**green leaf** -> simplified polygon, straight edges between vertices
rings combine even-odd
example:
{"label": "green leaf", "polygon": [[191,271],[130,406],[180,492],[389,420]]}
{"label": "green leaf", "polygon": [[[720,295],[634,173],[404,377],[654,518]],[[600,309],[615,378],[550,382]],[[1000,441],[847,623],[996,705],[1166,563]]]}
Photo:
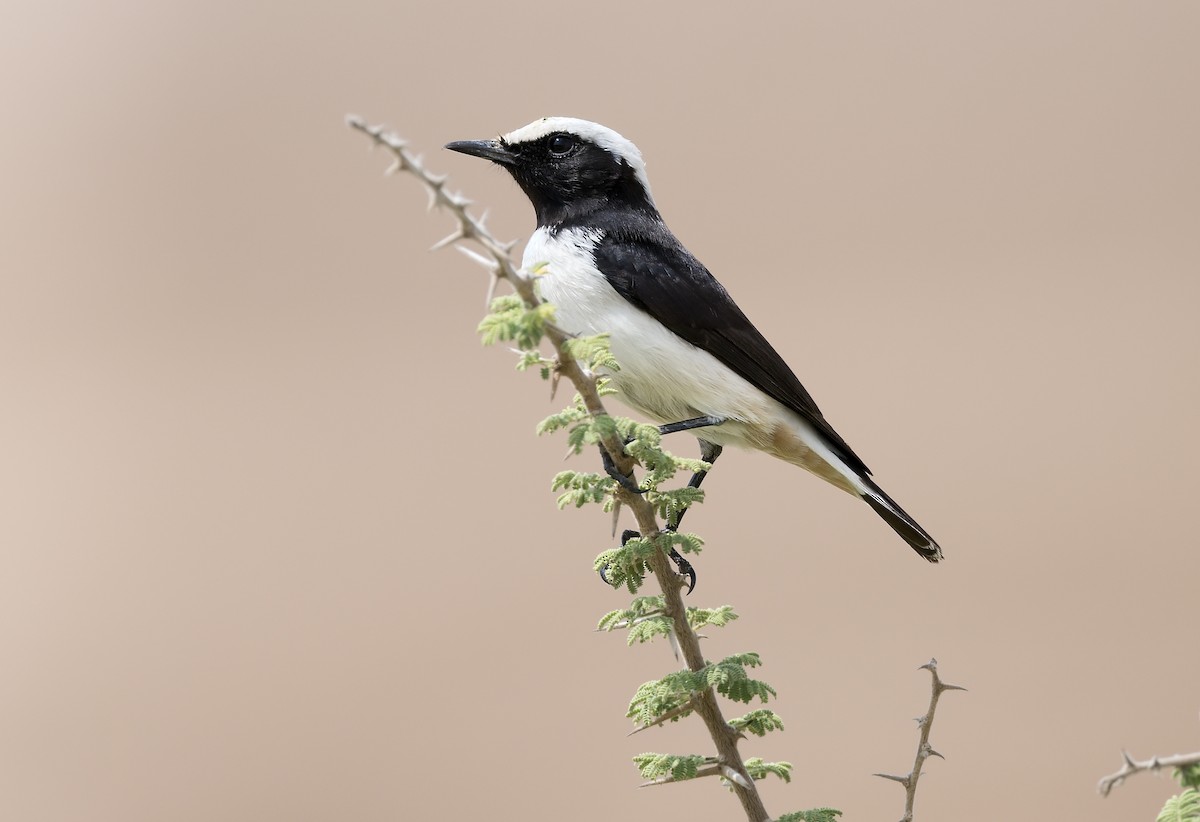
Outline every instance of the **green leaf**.
{"label": "green leaf", "polygon": [[554,362],[544,357],[540,351],[535,349],[521,351],[515,370],[523,371],[535,366],[540,368],[539,369],[543,379],[548,379]]}
{"label": "green leaf", "polygon": [[817,808],[804,811],[789,813],[779,817],[775,822],[837,822],[837,817],[842,816],[842,811],[830,808]]}
{"label": "green leaf", "polygon": [[724,605],[715,609],[687,608],[687,619],[693,629],[698,629],[707,625],[711,625],[715,627],[722,627],[739,617],[733,610],[732,606]]}
{"label": "green leaf", "polygon": [[608,631],[620,629],[628,629],[627,645],[649,641],[659,636],[668,636],[673,628],[671,621],[663,611],[664,605],[664,596],[658,595],[638,597],[634,599],[629,608],[609,612],[600,621],[597,629]]}
{"label": "green leaf", "polygon": [[612,384],[611,378],[601,377],[596,380],[597,395],[601,397],[618,394],[619,390]]}
{"label": "green leaf", "polygon": [[618,428],[619,424],[618,419],[606,414],[596,416],[593,420],[593,431],[597,441],[599,441],[607,437],[614,437],[618,436]]}
{"label": "green leaf", "polygon": [[781,778],[784,782],[790,782],[793,765],[789,762],[765,762],[760,758],[755,757],[746,760],[744,764],[748,774],[756,781],[765,778],[769,773]]}
{"label": "green leaf", "polygon": [[598,629],[609,631],[626,627],[635,620],[643,617],[661,612],[665,605],[665,598],[661,595],[635,597],[628,608],[611,611],[603,617],[598,625]]}
{"label": "green leaf", "polygon": [[720,662],[708,666],[699,673],[703,674],[707,685],[714,687],[717,692],[734,701],[747,703],[756,698],[764,703],[777,694],[772,687],[761,681],[752,679],[746,673],[746,667],[756,667],[762,663],[757,654],[745,653],[728,657]]}
{"label": "green leaf", "polygon": [[[665,491],[653,490],[646,494],[646,498],[655,508],[656,515],[669,523],[679,521],[677,516],[683,509],[702,502],[704,498],[704,490],[688,486]],[[651,488],[656,485],[651,476],[647,478],[646,486]]]}
{"label": "green leaf", "polygon": [[594,567],[597,572],[603,572],[610,583],[615,587],[623,585],[632,593],[636,593],[643,583],[648,572],[647,562],[656,549],[652,541],[638,537],[629,540],[622,546],[605,551],[596,558]]}
{"label": "green leaf", "polygon": [[[683,706],[704,686],[698,679],[697,674],[687,669],[666,675],[660,679],[643,683],[638,689],[630,703],[626,716],[634,720],[635,724],[646,726],[656,723],[662,716]],[[689,713],[689,711],[672,718],[671,721],[676,721]]]}
{"label": "green leaf", "polygon": [[[717,663],[710,663],[698,671],[682,670],[640,685],[630,703],[627,716],[640,725],[652,725],[662,716],[683,706],[695,695],[710,687],[733,701],[749,702],[756,697],[765,703],[776,692],[765,683],[749,678],[745,668],[760,665],[758,654],[747,653],[728,657]],[[761,713],[753,712],[743,717],[752,734],[762,729],[761,735],[773,729],[782,727],[782,722],[770,710]]]}
{"label": "green leaf", "polygon": [[1189,788],[1180,794],[1169,798],[1158,816],[1156,822],[1197,822],[1200,818],[1200,792],[1193,788]]}
{"label": "green leaf", "polygon": [[570,338],[564,341],[561,347],[563,351],[581,363],[594,373],[602,369],[612,372],[620,371],[619,365],[611,352],[611,342],[609,334],[605,333],[592,336]]}
{"label": "green leaf", "polygon": [[651,753],[643,753],[633,758],[643,778],[651,780],[670,775],[672,779],[678,781],[694,778],[700,767],[712,763],[710,758],[700,755],[682,755]]}
{"label": "green leaf", "polygon": [[729,720],[729,725],[741,731],[753,734],[760,737],[773,730],[783,730],[784,726],[780,717],[772,711],[767,709],[757,709],[742,716]]}
{"label": "green leaf", "polygon": [[537,434],[552,433],[580,422],[589,418],[589,413],[584,405],[581,397],[576,393],[573,405],[544,419],[537,427]]}
{"label": "green leaf", "polygon": [[1174,769],[1174,776],[1180,783],[1182,787],[1200,789],[1200,762],[1180,767]]}
{"label": "green leaf", "polygon": [[655,539],[655,545],[664,553],[670,554],[671,548],[676,548],[682,553],[700,553],[703,545],[703,540],[693,533],[668,531],[662,531]]}
{"label": "green leaf", "polygon": [[563,471],[556,475],[552,483],[552,491],[567,489],[558,499],[558,507],[561,509],[573,504],[577,508],[589,503],[608,503],[616,483],[609,477],[587,472]]}
{"label": "green leaf", "polygon": [[636,643],[644,643],[659,637],[671,636],[673,628],[671,621],[667,616],[646,617],[638,621],[631,626],[627,637],[627,646]]}
{"label": "green leaf", "polygon": [[529,308],[517,295],[504,295],[493,300],[490,313],[481,320],[477,329],[485,345],[490,345],[500,341],[514,341],[521,350],[536,349],[544,333],[546,323],[554,317],[554,307],[546,302]]}

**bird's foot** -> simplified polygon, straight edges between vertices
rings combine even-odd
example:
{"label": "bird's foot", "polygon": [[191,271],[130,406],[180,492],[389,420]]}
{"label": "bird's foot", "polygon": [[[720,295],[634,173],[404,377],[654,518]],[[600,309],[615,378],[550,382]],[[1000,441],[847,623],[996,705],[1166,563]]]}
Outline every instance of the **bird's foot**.
{"label": "bird's foot", "polygon": [[[678,574],[682,577],[686,577],[688,581],[687,591],[688,595],[693,591],[697,581],[697,575],[691,563],[672,547],[669,553],[670,558],[676,565]],[[640,532],[630,529],[622,532],[621,542],[622,546],[626,545],[631,539],[640,538]],[[599,571],[600,578],[607,584],[612,584],[606,574],[608,567],[606,566]],[[663,533],[673,532],[674,528],[666,528]]]}
{"label": "bird's foot", "polygon": [[599,444],[599,449],[601,454],[603,466],[606,474],[614,480],[620,487],[633,494],[641,495],[646,493],[646,489],[640,488],[630,475],[623,474],[616,466],[611,456],[603,444]]}

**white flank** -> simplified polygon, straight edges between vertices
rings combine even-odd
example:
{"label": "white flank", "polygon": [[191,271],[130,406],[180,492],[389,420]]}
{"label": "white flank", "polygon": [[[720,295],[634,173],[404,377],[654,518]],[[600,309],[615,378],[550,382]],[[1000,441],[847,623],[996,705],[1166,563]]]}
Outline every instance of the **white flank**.
{"label": "white flank", "polygon": [[866,490],[860,479],[835,455],[815,429],[794,412],[767,395],[708,353],[679,337],[619,295],[593,263],[593,250],[603,234],[595,229],[564,229],[554,233],[539,227],[526,246],[523,263],[527,270],[546,263],[546,275],[538,280],[542,296],[557,307],[555,323],[568,332],[583,335],[610,333],[612,351],[622,369],[612,376],[623,401],[659,423],[671,423],[711,414],[728,420],[723,425],[696,430],[696,435],[714,443],[769,451],[776,432],[787,431],[803,448],[790,447],[778,456],[810,470],[844,490],[859,496]]}

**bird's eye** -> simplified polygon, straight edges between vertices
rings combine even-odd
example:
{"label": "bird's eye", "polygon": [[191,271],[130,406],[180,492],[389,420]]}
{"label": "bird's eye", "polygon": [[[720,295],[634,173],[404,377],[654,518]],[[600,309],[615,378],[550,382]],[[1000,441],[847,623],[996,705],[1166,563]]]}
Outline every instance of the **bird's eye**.
{"label": "bird's eye", "polygon": [[560,133],[552,136],[549,141],[548,145],[551,155],[558,157],[564,157],[576,146],[576,140],[571,134]]}

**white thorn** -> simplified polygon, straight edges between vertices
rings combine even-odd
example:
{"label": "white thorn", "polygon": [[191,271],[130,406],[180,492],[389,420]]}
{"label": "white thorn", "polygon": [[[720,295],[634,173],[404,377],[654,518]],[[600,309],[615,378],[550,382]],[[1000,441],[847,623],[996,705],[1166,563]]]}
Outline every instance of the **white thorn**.
{"label": "white thorn", "polygon": [[493,270],[490,277],[484,306],[489,308],[494,298],[495,292],[499,279],[498,270]]}
{"label": "white thorn", "polygon": [[463,239],[463,233],[460,228],[446,237],[432,245],[429,250],[432,251],[436,251],[458,241],[458,240]]}
{"label": "white thorn", "polygon": [[498,268],[498,264],[492,259],[485,257],[470,249],[460,245],[453,246],[476,263],[487,269],[494,274]]}
{"label": "white thorn", "polygon": [[730,781],[733,782],[746,789],[750,789],[752,784],[741,774],[729,766],[722,764],[721,769],[723,776]]}

